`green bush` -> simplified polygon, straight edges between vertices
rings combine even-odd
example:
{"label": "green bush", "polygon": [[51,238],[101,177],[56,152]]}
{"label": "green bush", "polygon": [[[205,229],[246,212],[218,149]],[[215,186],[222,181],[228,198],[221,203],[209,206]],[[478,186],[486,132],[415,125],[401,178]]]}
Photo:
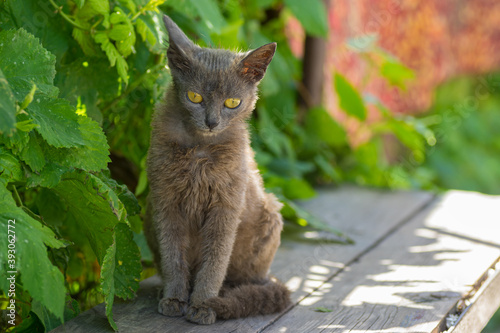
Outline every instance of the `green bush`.
{"label": "green bush", "polygon": [[424,166],[432,176],[434,184],[442,188],[451,188],[478,191],[490,194],[500,194],[500,161],[497,156],[500,149],[500,139],[498,132],[500,121],[498,114],[500,107],[500,74],[491,73],[483,76],[457,78],[441,86],[437,91],[436,100],[429,113],[423,119],[435,133],[436,139],[436,145],[428,148],[426,152],[428,158]]}
{"label": "green bush", "polygon": [[[141,259],[150,259],[142,233],[141,211],[148,189],[144,167],[150,133],[149,124],[154,108],[170,79],[166,65],[162,14],[167,13],[201,45],[220,45],[231,48],[248,49],[273,41],[278,42],[278,51],[261,86],[261,95],[255,116],[250,123],[256,157],[268,189],[274,191],[286,203],[282,213],[290,222],[326,229],[326,225],[298,207],[292,200],[313,197],[313,184],[349,181],[375,186],[410,187],[420,184],[413,165],[392,165],[385,160],[382,150],[382,137],[388,134],[395,136],[409,149],[405,153],[422,161],[421,153],[430,137],[427,129],[415,119],[394,117],[372,96],[362,96],[341,73],[336,73],[334,82],[340,108],[373,133],[373,139],[356,147],[351,146],[345,129],[321,106],[307,111],[303,120],[299,123],[296,101],[296,87],[301,78],[301,61],[293,57],[283,30],[289,15],[295,15],[308,33],[324,37],[329,33],[323,1],[273,0],[191,0],[166,2],[161,0],[123,0],[109,1],[87,0],[7,0],[0,3],[0,227],[7,232],[9,220],[15,220],[16,250],[14,260],[3,249],[0,253],[0,266],[3,271],[16,270],[17,323],[19,331],[49,330],[74,317],[78,312],[104,300],[110,325],[116,329],[111,313],[114,296],[133,298],[141,275]],[[382,50],[373,47],[362,52],[390,83],[400,87],[414,74]],[[382,114],[378,122],[365,125],[368,107],[375,109]],[[6,296],[10,286],[3,278],[0,288]],[[8,239],[1,237],[0,248],[7,249]],[[4,298],[1,302],[3,310],[9,305]],[[12,329],[12,325],[6,324],[1,329]],[[121,185],[110,176],[130,186]]]}

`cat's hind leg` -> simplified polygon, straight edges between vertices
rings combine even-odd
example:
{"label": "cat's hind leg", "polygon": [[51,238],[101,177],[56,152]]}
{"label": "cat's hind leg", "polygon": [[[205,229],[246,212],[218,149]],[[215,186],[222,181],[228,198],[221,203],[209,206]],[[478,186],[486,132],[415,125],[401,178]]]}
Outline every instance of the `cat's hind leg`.
{"label": "cat's hind leg", "polygon": [[286,286],[278,280],[268,275],[269,269],[280,242],[280,235],[283,225],[282,218],[279,212],[281,205],[273,194],[266,194],[261,208],[257,219],[243,221],[239,229],[225,283],[218,296],[204,302],[216,312],[218,318],[226,319],[269,314],[284,311],[290,304],[290,293]]}

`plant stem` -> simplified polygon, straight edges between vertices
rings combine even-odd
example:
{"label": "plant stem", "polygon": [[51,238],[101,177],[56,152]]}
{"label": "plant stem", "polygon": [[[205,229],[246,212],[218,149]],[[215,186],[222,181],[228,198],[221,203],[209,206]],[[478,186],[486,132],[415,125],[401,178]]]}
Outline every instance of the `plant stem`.
{"label": "plant stem", "polygon": [[34,213],[28,208],[25,206],[23,206],[21,207],[24,212],[34,219],[45,225],[46,225],[40,216]]}
{"label": "plant stem", "polygon": [[143,14],[146,10],[146,7],[147,9],[149,3],[147,4],[140,9],[131,19],[131,21],[133,21],[138,17]]}
{"label": "plant stem", "polygon": [[16,186],[12,186],[14,196],[14,200],[15,200],[17,206],[21,208],[24,212],[34,219],[45,225],[46,225],[42,218],[38,215],[32,212],[28,207],[24,206],[19,194],[17,191]]}
{"label": "plant stem", "polygon": [[48,0],[61,15],[65,20],[75,27],[80,29],[83,30],[88,31],[90,30],[82,26],[73,20],[67,15],[62,11],[62,6],[59,7],[54,1],[55,0]]}
{"label": "plant stem", "polygon": [[95,33],[95,29],[103,20],[103,18],[102,15],[90,29],[91,33],[93,34]]}
{"label": "plant stem", "polygon": [[15,185],[10,186],[12,187],[14,195],[14,199],[16,203],[16,204],[18,207],[22,207],[23,205],[22,201],[18,193]]}

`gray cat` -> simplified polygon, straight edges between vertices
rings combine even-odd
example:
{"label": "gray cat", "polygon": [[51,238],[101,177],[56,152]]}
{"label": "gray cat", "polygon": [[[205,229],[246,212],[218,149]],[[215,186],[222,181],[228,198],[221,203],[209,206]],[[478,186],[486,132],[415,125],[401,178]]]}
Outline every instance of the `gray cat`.
{"label": "gray cat", "polygon": [[217,318],[228,319],[283,311],[290,303],[289,291],[283,284],[268,275],[270,266],[280,242],[280,235],[283,224],[280,210],[282,206],[274,195],[265,192],[250,144],[247,120],[253,111],[257,98],[257,85],[263,77],[276,49],[276,43],[271,43],[246,53],[235,53],[222,49],[201,48],[192,43],[171,19],[165,15],[164,20],[169,36],[168,61],[174,83],[169,87],[163,104],[159,105],[152,124],[151,146],[148,154],[147,170],[151,189],[145,226],[145,233],[164,285],[162,297],[159,303],[159,312],[167,316],[185,316],[189,321],[200,324],[213,324]]}

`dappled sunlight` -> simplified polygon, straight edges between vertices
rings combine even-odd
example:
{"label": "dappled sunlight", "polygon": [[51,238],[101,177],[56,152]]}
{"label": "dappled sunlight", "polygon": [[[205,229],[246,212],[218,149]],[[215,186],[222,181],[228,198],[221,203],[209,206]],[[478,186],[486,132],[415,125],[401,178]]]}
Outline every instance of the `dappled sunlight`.
{"label": "dappled sunlight", "polygon": [[[398,295],[395,291],[399,291],[404,294],[412,290],[412,287],[374,286],[358,286],[342,301],[341,305],[349,307],[361,306],[365,303],[388,305],[398,304],[398,306],[403,305],[404,301],[402,297]],[[415,307],[415,309],[421,308],[428,309],[432,309],[432,306],[420,305]],[[411,308],[411,302],[407,302],[409,307]]]}
{"label": "dappled sunlight", "polygon": [[310,306],[315,304],[321,300],[322,300],[324,293],[323,291],[316,291],[314,292],[300,303],[300,305],[305,306]]}
{"label": "dappled sunlight", "polygon": [[302,283],[303,279],[301,277],[295,276],[286,281],[285,284],[290,291],[293,292],[297,291],[300,287]]}
{"label": "dappled sunlight", "polygon": [[[290,267],[301,268],[286,282],[300,303],[277,323],[276,329],[286,328],[286,332],[335,331],[364,332],[368,331],[387,332],[430,331],[437,326],[453,305],[468,291],[478,278],[478,274],[486,269],[500,254],[498,250],[492,251],[497,245],[483,242],[484,236],[478,232],[475,238],[456,235],[455,230],[470,230],[470,217],[467,197],[469,193],[459,192],[436,199],[434,203],[389,234],[379,243],[365,253],[345,264],[333,260],[345,247],[334,245],[303,246],[303,253],[325,254],[308,256],[294,262]],[[490,221],[492,204],[481,207],[483,213],[490,208]],[[477,221],[479,227],[489,221]],[[293,318],[301,318],[300,323]]]}
{"label": "dappled sunlight", "polygon": [[332,284],[325,283],[329,278],[331,276],[329,268],[324,266],[318,265],[312,265],[309,269],[309,273],[304,276],[306,277],[292,276],[289,280],[285,282],[286,286],[293,292],[300,290],[307,293],[311,293],[312,292],[320,287],[327,289]]}

